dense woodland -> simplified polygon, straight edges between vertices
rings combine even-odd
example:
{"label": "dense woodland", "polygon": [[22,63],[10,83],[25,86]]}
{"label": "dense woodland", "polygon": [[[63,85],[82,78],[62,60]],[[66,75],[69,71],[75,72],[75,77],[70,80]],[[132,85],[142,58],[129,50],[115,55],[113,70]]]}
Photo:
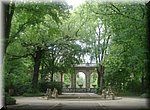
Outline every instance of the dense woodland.
{"label": "dense woodland", "polygon": [[87,2],[74,10],[66,2],[43,3],[7,3],[4,7],[5,11],[4,16],[4,33],[5,37],[3,58],[4,68],[3,72],[4,74],[4,90],[7,94],[10,88],[15,90],[14,95],[20,95],[27,93],[43,92],[40,85],[44,85],[48,83],[53,84],[54,80],[53,79],[54,74],[69,74],[74,72],[74,65],[78,64],[85,63],[84,58],[85,54],[90,56],[90,63],[96,62],[97,66],[97,73],[98,77],[97,86],[98,90],[102,90],[106,86],[111,85],[112,88],[120,93],[138,93],[142,94],[148,91],[148,77],[147,71],[148,67],[147,64],[148,60],[147,30],[147,12],[148,6],[144,3],[99,3],[94,1],[92,2]]}

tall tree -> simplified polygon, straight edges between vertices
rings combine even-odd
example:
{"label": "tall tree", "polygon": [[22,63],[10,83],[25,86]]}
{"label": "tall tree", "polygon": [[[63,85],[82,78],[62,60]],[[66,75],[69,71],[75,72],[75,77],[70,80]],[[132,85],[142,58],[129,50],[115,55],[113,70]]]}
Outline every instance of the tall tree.
{"label": "tall tree", "polygon": [[[104,85],[103,82],[104,76],[108,76],[108,70],[110,70],[110,73],[115,73],[110,75],[114,75],[114,77],[118,75],[119,80],[116,80],[116,86],[119,85],[121,87],[122,82],[129,82],[126,80],[130,79],[131,74],[135,74],[137,72],[135,76],[141,79],[142,80],[145,75],[145,68],[144,70],[146,60],[145,58],[146,46],[144,43],[146,40],[145,36],[146,28],[145,26],[146,22],[145,6],[143,3],[137,4],[131,4],[103,3],[93,2],[88,3],[88,1],[86,4],[82,6],[74,13],[75,17],[78,17],[80,21],[76,21],[75,29],[77,29],[78,30],[76,35],[81,38],[85,42],[87,50],[86,52],[90,55],[92,59],[95,59],[98,66],[97,70],[99,78],[98,79],[98,84],[101,89],[102,89]],[[104,75],[104,68],[105,66],[105,71],[106,73]],[[107,79],[108,84],[110,80]],[[77,27],[81,26],[79,29]],[[111,66],[114,64],[114,67]],[[118,69],[113,69],[113,68],[117,68]],[[123,76],[123,78],[119,77]],[[133,15],[134,12],[134,17]],[[133,52],[134,49],[134,54]]]}
{"label": "tall tree", "polygon": [[[32,86],[33,88],[37,88],[38,79],[39,73],[39,68],[41,63],[41,59],[43,54],[43,51],[47,50],[48,46],[48,45],[55,37],[59,37],[58,24],[61,24],[61,19],[65,18],[66,19],[68,15],[68,6],[64,3],[58,3],[44,4],[46,3],[41,4],[35,3],[34,5],[28,4],[29,5],[23,4],[17,4],[14,17],[12,20],[12,26],[9,41],[16,43],[16,42],[20,43],[23,47],[26,47],[26,52],[21,56],[26,56],[31,55],[33,59],[34,64],[34,68],[32,82]],[[41,17],[39,19],[39,15],[40,13]],[[14,52],[13,56],[16,56]],[[28,28],[26,28],[27,26],[28,23]],[[23,22],[23,25],[22,23],[19,22]],[[24,19],[21,18],[25,17],[24,18]],[[37,11],[36,13],[34,12]],[[20,26],[21,23],[21,27]]]}

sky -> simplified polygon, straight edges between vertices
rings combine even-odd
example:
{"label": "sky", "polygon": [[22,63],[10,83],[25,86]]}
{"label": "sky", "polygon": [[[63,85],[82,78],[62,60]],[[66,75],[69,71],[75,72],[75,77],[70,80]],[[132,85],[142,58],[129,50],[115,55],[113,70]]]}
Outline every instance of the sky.
{"label": "sky", "polygon": [[[128,2],[137,3],[141,2],[146,3],[149,1],[150,1],[150,0],[99,0],[99,2],[112,2],[123,3]],[[84,3],[85,0],[66,0],[68,4],[73,6],[73,8],[75,8],[81,4]]]}
{"label": "sky", "polygon": [[84,3],[85,0],[66,0],[66,1],[68,4],[73,6],[73,8],[75,8],[79,6],[80,4]]}

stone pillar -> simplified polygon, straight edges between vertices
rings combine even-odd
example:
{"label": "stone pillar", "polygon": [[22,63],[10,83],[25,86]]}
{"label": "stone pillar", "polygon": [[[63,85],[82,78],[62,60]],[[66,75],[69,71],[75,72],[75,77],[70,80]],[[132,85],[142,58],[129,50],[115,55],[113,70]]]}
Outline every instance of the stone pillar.
{"label": "stone pillar", "polygon": [[87,89],[90,88],[90,73],[88,69],[86,72],[86,87]]}
{"label": "stone pillar", "polygon": [[73,73],[71,73],[71,87],[72,89],[74,87],[74,83],[73,78],[74,80],[73,75]]}
{"label": "stone pillar", "polygon": [[71,76],[71,88],[76,88],[76,72],[74,73],[72,73]]}
{"label": "stone pillar", "polygon": [[76,88],[76,71],[74,74],[74,80],[73,78],[74,86],[72,87]]}

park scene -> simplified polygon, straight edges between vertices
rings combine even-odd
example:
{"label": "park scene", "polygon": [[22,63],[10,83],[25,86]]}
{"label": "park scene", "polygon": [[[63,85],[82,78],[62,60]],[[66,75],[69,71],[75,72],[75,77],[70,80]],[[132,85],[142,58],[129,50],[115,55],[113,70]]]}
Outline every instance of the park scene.
{"label": "park scene", "polygon": [[148,102],[149,96],[148,61],[147,56],[148,56],[147,19],[147,13],[150,8],[150,4],[146,2],[140,1],[136,3],[130,2],[125,2],[121,3],[117,2],[107,2],[96,0],[82,0],[78,1],[72,0],[51,0],[42,2],[34,0],[14,1],[12,1],[3,3],[4,24],[4,45],[2,58],[3,62],[3,104],[5,109],[20,110],[41,110],[39,109],[47,110],[86,109],[84,110],[113,109],[129,109],[148,110],[149,106]]}

